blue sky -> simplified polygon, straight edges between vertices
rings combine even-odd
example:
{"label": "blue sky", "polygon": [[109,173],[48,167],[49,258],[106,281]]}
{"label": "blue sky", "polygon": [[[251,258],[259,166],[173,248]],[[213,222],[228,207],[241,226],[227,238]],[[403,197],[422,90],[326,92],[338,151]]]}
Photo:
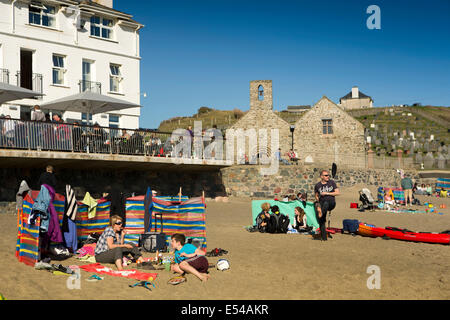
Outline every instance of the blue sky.
{"label": "blue sky", "polygon": [[[134,19],[145,25],[141,32],[141,92],[147,92],[147,97],[143,99],[140,126],[144,128],[156,128],[162,120],[177,116],[191,116],[202,106],[223,110],[239,109],[249,110],[249,81],[254,80],[273,80],[274,110],[284,110],[289,105],[314,104],[324,95],[336,102],[356,84],[364,94],[372,96],[375,106],[420,103],[433,105],[450,106],[450,0],[430,0],[426,1],[396,0],[385,1],[375,0],[320,1],[210,0],[159,1],[114,0],[114,8],[133,15]],[[365,24],[370,15],[366,11],[369,5],[378,5],[381,11],[381,30],[369,30]]]}

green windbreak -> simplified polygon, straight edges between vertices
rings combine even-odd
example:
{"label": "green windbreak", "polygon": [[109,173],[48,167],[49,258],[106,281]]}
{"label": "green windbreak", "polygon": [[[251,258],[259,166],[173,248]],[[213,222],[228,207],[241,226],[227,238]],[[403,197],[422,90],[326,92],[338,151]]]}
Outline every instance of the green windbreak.
{"label": "green windbreak", "polygon": [[306,208],[304,207],[302,202],[297,200],[293,201],[286,202],[274,200],[252,200],[252,224],[254,226],[257,215],[262,211],[261,206],[263,203],[268,202],[272,206],[277,205],[279,208],[281,213],[289,216],[290,224],[293,224],[295,216],[294,210],[297,206],[301,208],[305,211],[307,218],[307,225],[315,228],[313,229],[319,228],[319,226],[315,213],[313,202],[306,202]]}

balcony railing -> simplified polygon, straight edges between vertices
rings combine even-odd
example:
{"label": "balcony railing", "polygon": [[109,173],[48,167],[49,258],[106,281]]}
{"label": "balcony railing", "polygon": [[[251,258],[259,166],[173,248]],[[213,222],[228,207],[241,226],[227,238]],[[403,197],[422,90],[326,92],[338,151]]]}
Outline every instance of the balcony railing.
{"label": "balcony railing", "polygon": [[8,69],[0,68],[0,81],[1,83],[5,83],[9,84],[9,71]]}
{"label": "balcony railing", "polygon": [[[17,86],[28,89],[32,90],[39,93],[43,93],[43,78],[42,74],[34,73],[25,73],[18,71],[16,74],[17,82]],[[39,96],[35,99],[42,99],[42,96]]]}
{"label": "balcony railing", "polygon": [[[136,130],[83,125],[79,124],[29,121],[0,118],[0,149],[22,149],[42,151],[59,151],[83,153],[115,154],[160,157],[181,157],[175,154],[175,146],[185,138],[181,135],[172,136],[172,133],[159,132],[155,130],[141,129]],[[203,159],[214,159],[215,155],[203,157],[203,154],[195,155],[193,139],[190,150],[182,150],[182,158]],[[208,142],[203,142],[203,147],[207,146]]]}
{"label": "balcony railing", "polygon": [[91,91],[92,92],[101,94],[101,84],[100,82],[96,82],[84,80],[80,80],[79,83],[79,92]]}

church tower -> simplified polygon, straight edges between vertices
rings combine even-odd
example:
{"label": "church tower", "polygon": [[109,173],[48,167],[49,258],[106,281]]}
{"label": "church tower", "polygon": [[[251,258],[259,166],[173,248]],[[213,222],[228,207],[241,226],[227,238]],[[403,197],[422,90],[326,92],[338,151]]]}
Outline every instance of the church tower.
{"label": "church tower", "polygon": [[250,81],[250,110],[273,110],[272,86],[272,80],[257,80],[253,81]]}

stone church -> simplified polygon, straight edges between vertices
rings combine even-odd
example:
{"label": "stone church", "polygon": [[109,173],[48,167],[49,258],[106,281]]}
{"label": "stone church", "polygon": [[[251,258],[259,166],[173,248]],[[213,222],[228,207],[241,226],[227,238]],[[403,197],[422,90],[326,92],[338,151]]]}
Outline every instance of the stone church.
{"label": "stone church", "polygon": [[[234,130],[241,129],[246,130],[255,129],[257,133],[259,129],[268,129],[267,155],[272,155],[278,150],[272,150],[270,140],[270,129],[279,129],[279,147],[284,158],[286,153],[291,149],[293,144],[301,163],[326,164],[359,161],[363,167],[365,163],[365,153],[364,126],[341,108],[325,96],[321,99],[296,122],[292,133],[290,124],[274,113],[273,108],[272,80],[258,80],[250,82],[250,111],[230,128]],[[246,138],[245,152],[249,160],[259,151],[258,143],[252,143]]]}
{"label": "stone church", "polygon": [[[271,136],[271,129],[279,129],[279,146],[284,154],[289,150],[291,143],[290,124],[273,112],[272,81],[270,80],[259,80],[250,82],[250,110],[237,122],[228,129],[236,130],[239,129],[247,130],[254,128],[257,134],[259,129],[267,129],[267,143],[263,149],[268,156],[273,155],[278,150],[272,150],[271,146],[272,142],[270,138]],[[250,142],[248,138],[246,138],[246,142],[245,153],[251,162],[253,156],[259,153],[259,136],[257,145]]]}
{"label": "stone church", "polygon": [[364,135],[365,129],[363,124],[355,119],[324,95],[320,100],[295,123],[294,138],[294,148],[298,154],[302,162],[309,163],[332,163],[348,165],[353,165],[359,167],[365,167],[365,142]]}

